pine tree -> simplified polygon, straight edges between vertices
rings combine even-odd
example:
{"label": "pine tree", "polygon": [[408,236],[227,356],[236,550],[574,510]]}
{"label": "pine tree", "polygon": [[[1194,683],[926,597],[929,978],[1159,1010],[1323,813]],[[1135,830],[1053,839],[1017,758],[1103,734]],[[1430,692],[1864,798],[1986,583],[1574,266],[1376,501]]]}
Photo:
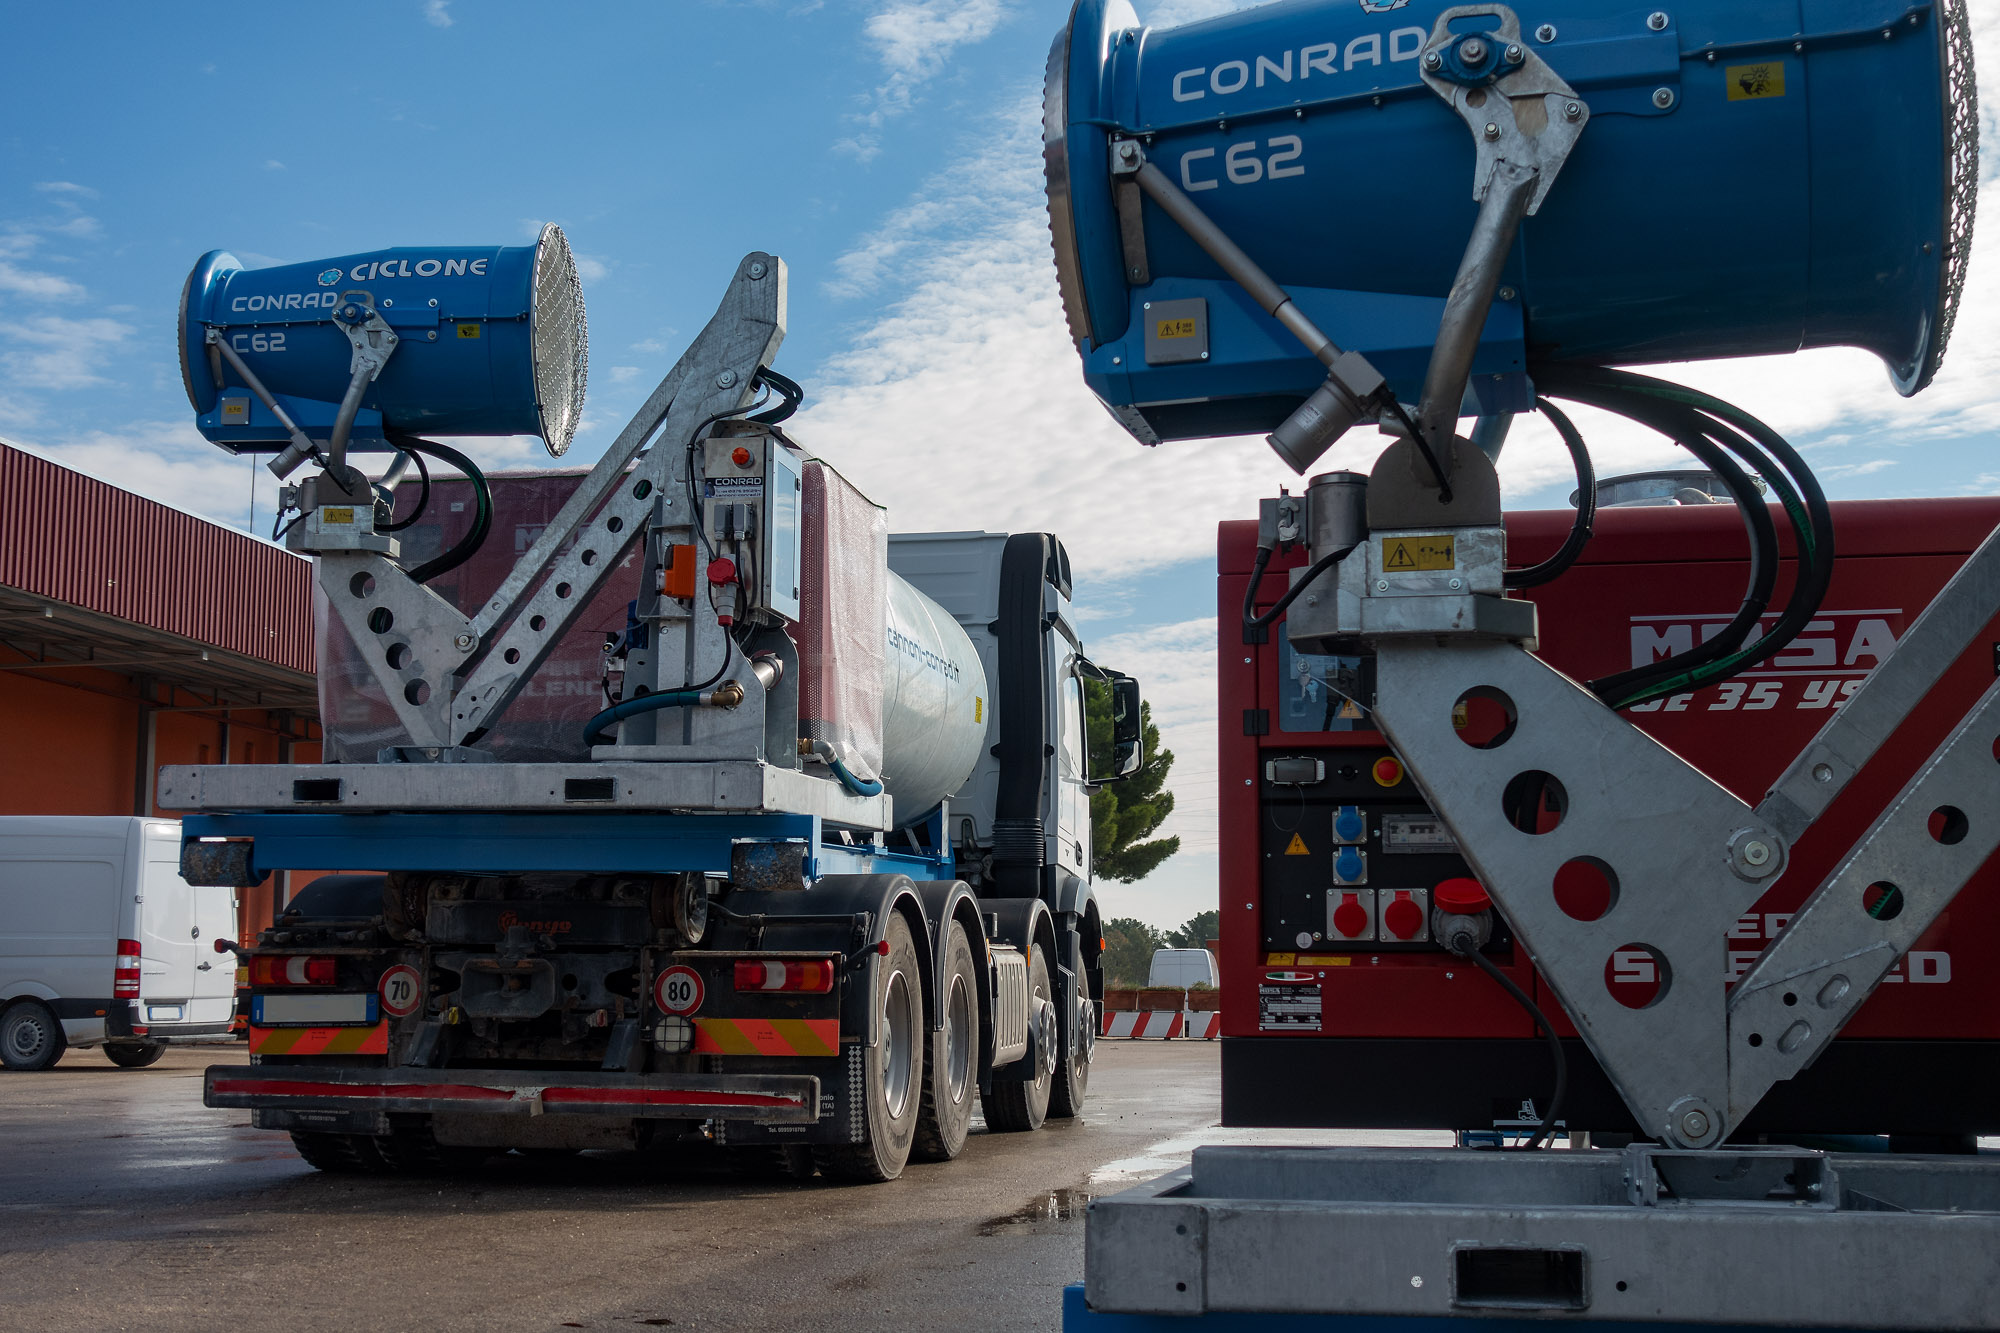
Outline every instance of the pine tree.
{"label": "pine tree", "polygon": [[[1093,851],[1093,878],[1129,883],[1139,881],[1180,849],[1179,837],[1147,840],[1173,810],[1174,796],[1163,785],[1175,757],[1171,751],[1159,749],[1159,731],[1151,722],[1150,705],[1141,705],[1144,764],[1136,774],[1121,782],[1107,783],[1090,799]],[[1100,681],[1085,681],[1090,771],[1098,774],[1111,772],[1113,748],[1110,686]]]}

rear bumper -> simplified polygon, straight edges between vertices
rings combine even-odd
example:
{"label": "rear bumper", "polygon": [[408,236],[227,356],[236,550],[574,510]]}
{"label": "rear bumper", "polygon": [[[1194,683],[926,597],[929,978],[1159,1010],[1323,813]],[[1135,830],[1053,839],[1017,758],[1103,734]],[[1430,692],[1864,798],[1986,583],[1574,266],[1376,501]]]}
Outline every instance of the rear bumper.
{"label": "rear bumper", "polygon": [[769,1124],[812,1124],[818,1119],[819,1079],[808,1075],[722,1074],[639,1075],[537,1070],[499,1070],[226,1065],[205,1070],[204,1103],[208,1107],[298,1111],[457,1112],[527,1115],[566,1114],[669,1119],[719,1119]]}

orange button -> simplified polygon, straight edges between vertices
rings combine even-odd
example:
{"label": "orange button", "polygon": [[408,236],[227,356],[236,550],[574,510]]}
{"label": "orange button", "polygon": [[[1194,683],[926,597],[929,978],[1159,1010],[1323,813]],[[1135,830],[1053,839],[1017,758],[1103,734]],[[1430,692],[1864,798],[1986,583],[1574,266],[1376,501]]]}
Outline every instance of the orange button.
{"label": "orange button", "polygon": [[696,549],[693,544],[674,544],[667,547],[667,563],[661,570],[661,592],[668,596],[683,599],[691,599],[695,596],[697,568]]}
{"label": "orange button", "polygon": [[1403,779],[1404,771],[1400,761],[1392,757],[1385,756],[1377,760],[1372,767],[1372,775],[1375,782],[1382,787],[1393,787],[1400,784]]}
{"label": "orange button", "polygon": [[731,457],[734,464],[739,467],[748,467],[751,462],[751,453],[746,447],[738,446],[732,451]]}

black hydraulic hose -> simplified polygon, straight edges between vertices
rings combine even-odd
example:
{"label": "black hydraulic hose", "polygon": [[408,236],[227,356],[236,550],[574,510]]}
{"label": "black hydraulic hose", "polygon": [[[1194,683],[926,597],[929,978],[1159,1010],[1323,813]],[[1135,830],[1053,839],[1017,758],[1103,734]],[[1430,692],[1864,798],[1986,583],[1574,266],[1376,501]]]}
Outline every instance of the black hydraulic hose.
{"label": "black hydraulic hose", "polygon": [[1546,1037],[1555,1067],[1555,1087],[1540,1124],[1530,1139],[1518,1151],[1536,1150],[1551,1138],[1564,1108],[1568,1083],[1566,1057],[1560,1041],[1546,1017],[1535,1002],[1502,970],[1477,948],[1469,947],[1462,950],[1455,947],[1451,951],[1466,957],[1503,988],[1530,1016],[1538,1028]]}
{"label": "black hydraulic hose", "polygon": [[492,497],[486,478],[470,458],[455,449],[394,430],[384,432],[391,443],[406,451],[426,454],[460,470],[472,484],[475,497],[475,518],[465,537],[437,557],[409,571],[412,582],[421,584],[468,561],[482,546],[490,531],[492,516]]}
{"label": "black hydraulic hose", "polygon": [[381,532],[396,532],[404,530],[416,523],[425,514],[431,495],[431,479],[422,453],[411,449],[407,454],[419,473],[421,488],[417,502],[411,514],[401,521],[382,525],[377,530]]}
{"label": "black hydraulic hose", "polygon": [[1321,575],[1337,564],[1356,548],[1358,542],[1335,551],[1315,562],[1297,582],[1268,610],[1261,614],[1254,613],[1255,598],[1271,555],[1271,548],[1260,547],[1255,558],[1250,582],[1246,589],[1243,607],[1243,623],[1250,628],[1265,628],[1282,615],[1293,601]]}
{"label": "black hydraulic hose", "polygon": [[1594,470],[1584,441],[1571,420],[1547,399],[1537,397],[1536,406],[1558,431],[1572,457],[1578,485],[1577,512],[1570,532],[1563,545],[1547,560],[1526,568],[1506,571],[1503,576],[1503,585],[1513,589],[1539,586],[1557,578],[1574,564],[1591,538],[1596,512],[1596,486]]}
{"label": "black hydraulic hose", "polygon": [[1404,407],[1393,394],[1383,389],[1383,402],[1403,427],[1428,466],[1438,486],[1440,503],[1449,504],[1455,496],[1441,469],[1438,459],[1429,442]]}
{"label": "black hydraulic hose", "polygon": [[1641,701],[1655,682],[1684,675],[1735,652],[1749,637],[1769,605],[1780,565],[1775,525],[1752,479],[1711,436],[1716,424],[1693,408],[1602,384],[1572,368],[1549,366],[1536,371],[1540,383],[1550,393],[1624,415],[1677,441],[1724,482],[1746,523],[1751,538],[1751,574],[1742,605],[1722,633],[1684,654],[1589,682],[1590,690],[1619,707]]}
{"label": "black hydraulic hose", "polygon": [[1546,364],[1535,369],[1537,380],[1555,392],[1595,403],[1665,431],[1651,420],[1654,405],[1687,410],[1708,438],[1740,455],[1778,494],[1796,538],[1799,568],[1786,608],[1770,631],[1746,647],[1677,673],[1660,671],[1666,664],[1655,664],[1655,679],[1613,703],[1617,708],[1718,682],[1782,650],[1814,617],[1832,577],[1834,549],[1830,509],[1816,479],[1790,444],[1760,420],[1725,402],[1686,387],[1622,371]]}
{"label": "black hydraulic hose", "polygon": [[1635,690],[1720,659],[1737,650],[1756,629],[1771,600],[1780,566],[1776,529],[1766,504],[1749,475],[1704,433],[1699,424],[1676,420],[1667,414],[1667,432],[1724,481],[1747,525],[1751,543],[1751,572],[1745,595],[1735,615],[1722,632],[1689,651],[1647,666],[1619,672],[1587,682],[1589,690],[1609,702],[1636,701]]}
{"label": "black hydraulic hose", "polygon": [[750,421],[761,424],[774,425],[789,419],[799,408],[803,399],[803,389],[798,383],[768,367],[764,367],[757,372],[757,380],[780,393],[784,401],[766,411],[750,417]]}

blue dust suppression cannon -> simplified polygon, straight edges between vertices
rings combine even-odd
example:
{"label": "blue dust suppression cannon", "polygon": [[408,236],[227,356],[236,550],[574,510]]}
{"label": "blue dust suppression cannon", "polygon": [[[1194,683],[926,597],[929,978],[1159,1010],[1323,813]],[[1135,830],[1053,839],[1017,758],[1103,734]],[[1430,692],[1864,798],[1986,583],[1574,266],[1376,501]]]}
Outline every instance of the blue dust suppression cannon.
{"label": "blue dust suppression cannon", "polygon": [[337,462],[350,446],[367,451],[394,448],[393,435],[538,435],[557,457],[567,449],[580,418],[586,382],[587,342],[584,308],[575,263],[563,231],[550,223],[532,246],[402,248],[251,270],[220,249],[202,256],[185,284],[180,315],[181,369],[201,432],[231,452],[278,452],[271,469],[283,478],[317,447]]}
{"label": "blue dust suppression cannon", "polygon": [[1424,436],[1445,439],[1462,412],[1493,417],[1531,407],[1539,365],[1598,367],[1855,345],[1877,354],[1904,395],[1925,387],[1942,358],[1963,276],[1976,189],[1977,121],[1965,0],[1694,0],[1659,8],[1576,0],[1448,6],[1423,0],[1294,0],[1165,31],[1142,29],[1126,0],[1079,0],[1048,61],[1044,129],[1047,188],[1062,300],[1091,388],[1140,441],[1261,432],[1301,471],[1355,420],[1402,421],[1422,388]]}

